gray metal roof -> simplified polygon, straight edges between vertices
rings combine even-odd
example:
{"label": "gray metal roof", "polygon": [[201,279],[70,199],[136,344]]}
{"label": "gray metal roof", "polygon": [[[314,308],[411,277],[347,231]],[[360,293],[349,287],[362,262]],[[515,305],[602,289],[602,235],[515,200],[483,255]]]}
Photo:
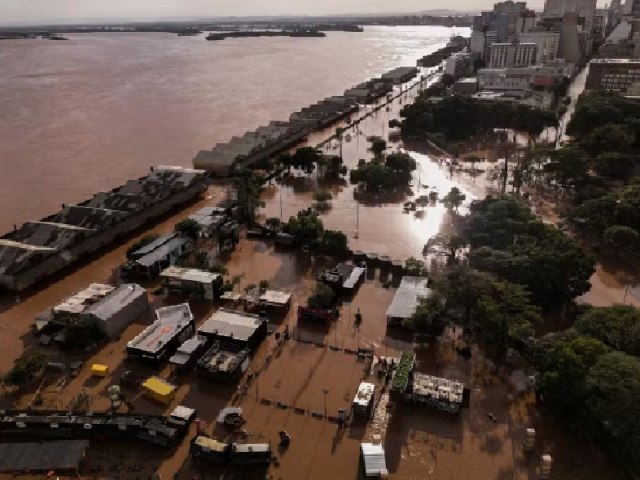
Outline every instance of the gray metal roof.
{"label": "gray metal roof", "polygon": [[152,251],[141,257],[136,260],[136,263],[148,267],[165,258],[172,252],[178,249],[189,242],[187,238],[177,236],[172,238]]}
{"label": "gray metal roof", "polygon": [[257,315],[222,308],[217,311],[198,328],[198,332],[202,334],[210,334],[244,341],[248,341],[257,329],[261,326],[264,321]]}
{"label": "gray metal roof", "polygon": [[428,280],[426,277],[421,277],[405,276],[402,279],[399,287],[387,311],[387,317],[392,318],[397,318],[406,319],[411,317],[415,311],[418,305],[419,298],[429,296],[431,291],[427,286]]}
{"label": "gray metal roof", "polygon": [[146,289],[136,284],[123,284],[108,294],[96,303],[87,308],[84,313],[93,315],[103,320],[107,320],[127,306],[139,298],[147,295]]}
{"label": "gray metal roof", "polygon": [[60,470],[76,468],[84,456],[89,444],[89,440],[61,440],[57,441],[26,443],[0,443],[0,472],[39,471]]}

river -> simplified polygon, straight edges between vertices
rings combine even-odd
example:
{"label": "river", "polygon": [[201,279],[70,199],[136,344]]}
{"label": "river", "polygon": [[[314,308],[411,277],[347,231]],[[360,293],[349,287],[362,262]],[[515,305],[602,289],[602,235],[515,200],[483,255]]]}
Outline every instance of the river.
{"label": "river", "polygon": [[180,37],[169,34],[114,33],[69,35],[69,41],[23,40],[3,41],[0,47],[0,162],[4,171],[0,178],[3,206],[0,215],[0,233],[17,224],[55,212],[62,203],[74,203],[146,172],[150,165],[165,164],[190,165],[195,153],[274,120],[287,119],[290,113],[330,95],[340,94],[345,88],[400,65],[415,65],[416,59],[443,46],[454,32],[468,35],[469,30],[440,27],[367,27],[363,33],[329,32],[326,38],[227,39],[223,42],[206,42],[204,36]]}

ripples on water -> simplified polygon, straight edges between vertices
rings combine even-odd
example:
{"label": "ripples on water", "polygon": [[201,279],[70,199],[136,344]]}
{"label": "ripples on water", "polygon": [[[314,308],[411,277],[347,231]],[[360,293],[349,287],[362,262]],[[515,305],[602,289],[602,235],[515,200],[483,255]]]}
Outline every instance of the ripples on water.
{"label": "ripples on water", "polygon": [[0,160],[3,170],[0,180],[0,190],[4,207],[0,216],[0,231],[6,231],[14,224],[53,213],[61,203],[77,202],[97,191],[114,187],[132,176],[143,175],[152,164],[189,165],[196,152],[275,119],[286,119],[291,112],[327,96],[341,93],[346,87],[400,65],[414,65],[416,59],[442,46],[453,33],[469,30],[438,27],[367,27],[364,33],[329,32],[325,39],[274,38],[270,39],[228,39],[223,42],[206,42],[203,36],[179,37],[169,34],[98,34],[70,35],[68,43],[37,40],[2,41],[0,48]]}

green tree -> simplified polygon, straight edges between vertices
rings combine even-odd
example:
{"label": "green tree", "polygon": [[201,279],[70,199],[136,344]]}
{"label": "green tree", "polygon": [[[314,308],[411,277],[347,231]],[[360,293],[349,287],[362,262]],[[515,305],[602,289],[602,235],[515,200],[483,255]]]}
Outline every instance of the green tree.
{"label": "green tree", "polygon": [[175,225],[174,230],[178,233],[192,239],[193,240],[197,240],[200,235],[201,227],[199,223],[194,220],[190,218],[186,218]]}
{"label": "green tree", "polygon": [[322,156],[320,151],[312,147],[303,147],[296,150],[296,151],[292,157],[291,162],[293,167],[301,170],[308,174],[312,173],[317,165],[320,163]]}
{"label": "green tree", "polygon": [[430,239],[424,249],[429,253],[433,253],[445,256],[447,260],[447,264],[450,265],[456,262],[460,253],[467,245],[466,240],[461,236],[457,234],[439,233]]}
{"label": "green tree", "polygon": [[325,230],[318,239],[313,242],[312,249],[316,254],[323,255],[340,257],[345,256],[349,252],[348,245],[348,240],[345,234],[341,231]]}
{"label": "green tree", "polygon": [[321,282],[318,282],[311,296],[308,298],[307,303],[310,308],[321,309],[328,309],[332,307],[334,303],[335,299],[335,293],[332,288]]}
{"label": "green tree", "polygon": [[603,238],[604,244],[612,249],[609,253],[616,253],[615,249],[623,248],[626,250],[622,254],[626,256],[629,250],[635,250],[639,243],[640,237],[637,231],[630,227],[618,225],[614,225],[607,228],[603,233]]}
{"label": "green tree", "polygon": [[406,275],[411,276],[422,276],[426,274],[426,270],[424,262],[413,257],[411,257],[405,261],[405,265],[404,267]]}
{"label": "green tree", "polygon": [[590,153],[590,155],[595,156],[605,153],[610,152],[624,153],[629,151],[635,142],[635,135],[630,128],[625,125],[608,124],[594,129],[594,130],[582,139],[580,141],[582,148]]}
{"label": "green tree", "polygon": [[378,157],[382,155],[382,153],[387,149],[387,144],[385,140],[380,137],[376,136],[372,136],[367,139],[371,144],[370,148],[374,155],[374,156]]}
{"label": "green tree", "polygon": [[320,208],[326,208],[331,200],[332,200],[333,196],[330,191],[324,190],[320,190],[314,193],[314,199],[317,203]]}
{"label": "green tree", "polygon": [[438,292],[434,292],[425,297],[419,298],[419,302],[415,312],[411,317],[403,322],[403,326],[420,333],[425,333],[433,335],[441,335],[449,320],[446,315],[445,300]]}
{"label": "green tree", "polygon": [[636,307],[625,305],[614,305],[607,307],[592,307],[582,314],[574,324],[574,328],[583,335],[589,336],[600,341],[614,349],[623,351],[631,355],[640,356],[640,310]]}
{"label": "green tree", "polygon": [[282,228],[282,221],[277,217],[270,217],[265,220],[265,224],[272,229],[276,231],[280,231]]}
{"label": "green tree", "polygon": [[442,198],[441,202],[448,210],[453,212],[457,212],[459,208],[466,199],[466,195],[461,192],[457,187],[452,187],[445,197]]}
{"label": "green tree", "polygon": [[317,213],[310,209],[298,211],[296,216],[290,218],[286,226],[285,231],[295,237],[297,243],[304,245],[310,245],[315,241],[320,238],[324,230],[324,226]]}
{"label": "green tree", "polygon": [[242,218],[251,225],[254,223],[257,209],[264,208],[265,204],[260,198],[262,190],[262,182],[260,178],[250,170],[237,170],[233,175],[233,185],[236,193],[239,210]]}
{"label": "green tree", "polygon": [[15,362],[11,370],[4,376],[3,380],[4,384],[20,387],[24,386],[34,379],[38,374],[42,372],[46,364],[47,357],[42,351],[36,350],[29,350],[19,357]]}

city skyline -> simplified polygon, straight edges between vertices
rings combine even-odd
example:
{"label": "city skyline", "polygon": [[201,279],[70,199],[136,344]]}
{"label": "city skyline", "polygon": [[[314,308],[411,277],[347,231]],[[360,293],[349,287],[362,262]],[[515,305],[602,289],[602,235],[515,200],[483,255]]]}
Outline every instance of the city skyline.
{"label": "city skyline", "polygon": [[[133,2],[122,0],[107,2],[96,0],[31,0],[27,3],[22,0],[4,0],[0,23],[51,22],[77,20],[149,20],[178,18],[244,16],[277,16],[332,15],[401,13],[415,13],[432,10],[445,9],[450,6],[441,2],[418,0],[402,0],[391,3],[386,0],[351,0],[347,2],[339,0],[327,0],[323,2],[298,2],[294,0],[272,0],[268,2],[258,2],[254,0],[160,0],[140,0]],[[456,3],[456,11],[463,13],[492,9],[493,3],[485,0],[463,0]],[[543,0],[528,2],[529,8],[541,10],[544,4]]]}

